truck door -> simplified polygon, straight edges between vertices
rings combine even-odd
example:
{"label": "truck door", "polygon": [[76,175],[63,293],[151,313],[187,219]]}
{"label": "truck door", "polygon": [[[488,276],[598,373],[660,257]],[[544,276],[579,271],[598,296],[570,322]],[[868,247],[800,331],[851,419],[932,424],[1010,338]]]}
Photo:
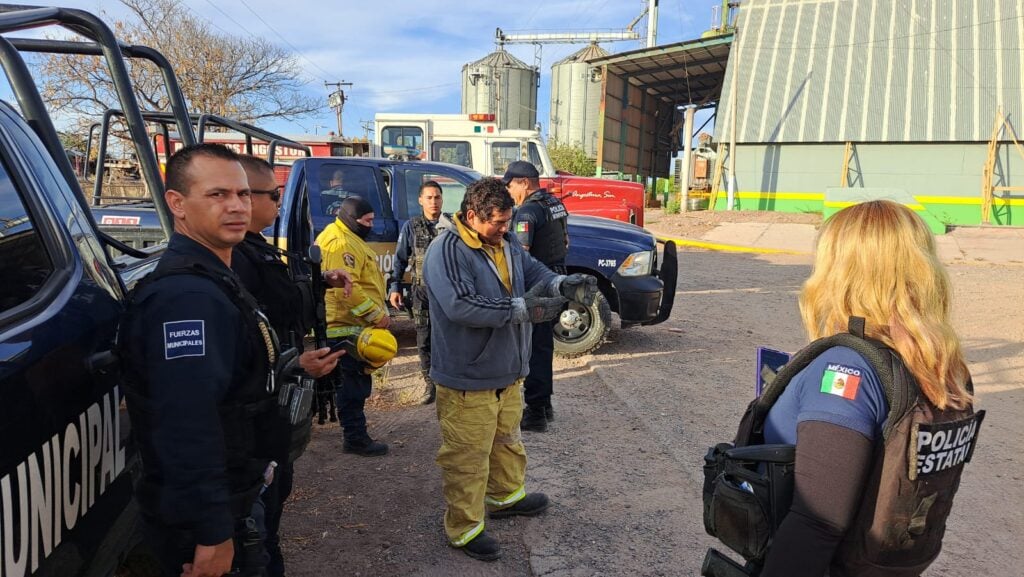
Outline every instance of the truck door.
{"label": "truck door", "polygon": [[124,295],[95,236],[89,216],[39,142],[6,105],[0,107],[0,439],[0,470],[3,518],[0,541],[5,544],[6,575],[35,573],[77,575],[84,571],[83,560],[89,560],[96,574],[113,574],[119,549],[110,545],[102,552],[101,540],[135,521],[126,508],[131,498],[130,464],[134,456],[128,442],[127,416],[120,408],[125,391],[117,386],[117,374],[100,354],[111,350]]}
{"label": "truck door", "polygon": [[396,166],[394,172],[393,191],[395,195],[395,216],[403,223],[407,220],[422,213],[422,208],[418,202],[418,194],[420,186],[429,181],[435,181],[441,186],[443,197],[442,213],[453,214],[459,210],[466,190],[480,175],[474,172],[461,172],[434,165],[418,165],[409,163]]}

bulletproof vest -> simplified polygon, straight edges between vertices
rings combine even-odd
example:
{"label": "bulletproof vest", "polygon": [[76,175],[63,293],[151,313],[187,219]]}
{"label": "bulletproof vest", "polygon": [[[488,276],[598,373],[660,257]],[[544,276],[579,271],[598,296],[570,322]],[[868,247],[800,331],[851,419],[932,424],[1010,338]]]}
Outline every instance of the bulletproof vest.
{"label": "bulletproof vest", "polygon": [[413,270],[412,285],[419,286],[423,284],[423,264],[427,249],[432,241],[436,236],[436,228],[431,224],[422,216],[416,216],[411,221],[413,235],[412,250]]}
{"label": "bulletproof vest", "polygon": [[814,341],[796,354],[767,386],[762,396],[751,403],[741,422],[735,442],[736,446],[763,444],[765,418],[792,378],[827,349],[840,345],[855,350],[869,362],[882,383],[889,406],[889,412],[863,498],[854,521],[834,555],[829,574],[833,577],[860,576],[908,577],[920,575],[938,555],[954,496],[958,488],[964,464],[970,461],[985,411],[938,409],[920,392],[918,383],[896,352],[878,341],[864,338],[864,319],[851,318],[850,331]]}
{"label": "bulletproof vest", "polygon": [[[303,338],[314,324],[318,301],[322,303],[323,293],[317,299],[310,275],[299,273],[294,265],[302,260],[299,255],[284,251],[260,239],[247,237],[235,248],[258,270],[259,286],[245,288],[258,300],[259,309],[265,313],[276,333],[282,341],[282,348],[295,347],[300,354],[304,348]],[[311,418],[293,425],[286,391],[282,391],[279,414],[281,437],[290,439],[288,449],[279,453],[275,459],[281,462],[294,462],[304,451],[311,437]],[[292,267],[283,261],[282,256],[288,256],[292,261]],[[281,375],[279,379],[283,380],[289,376]]]}
{"label": "bulletproof vest", "polygon": [[568,213],[563,203],[544,189],[540,189],[527,198],[526,203],[535,203],[542,208],[545,218],[545,222],[537,225],[537,229],[533,235],[533,242],[530,247],[530,253],[535,258],[550,267],[563,265],[568,251],[567,217]]}
{"label": "bulletproof vest", "polygon": [[297,278],[282,259],[283,251],[262,240],[247,237],[236,248],[244,258],[251,262],[257,271],[260,279],[259,286],[245,287],[258,301],[260,308],[266,315],[279,338],[289,346],[302,347],[302,339],[312,326],[316,304],[310,280],[306,274],[303,278]]}
{"label": "bulletproof vest", "polygon": [[[128,326],[138,304],[155,295],[146,293],[147,288],[160,279],[174,275],[198,275],[212,280],[239,309],[245,325],[244,336],[252,353],[252,368],[241,382],[229,390],[225,399],[218,408],[224,437],[228,481],[231,492],[231,510],[236,517],[247,517],[263,483],[263,474],[270,460],[287,448],[282,445],[289,440],[281,438],[277,416],[277,403],[275,366],[278,359],[279,349],[276,334],[255,300],[238,282],[234,275],[212,270],[194,258],[182,256],[165,256],[156,270],[139,281],[129,296],[129,304],[122,326]],[[153,411],[146,383],[138,366],[134,367],[125,342],[126,335],[118,334],[119,357],[124,360],[126,393],[133,434],[145,435]],[[138,496],[143,502],[157,498],[157,486],[148,486],[149,482],[144,476],[136,488]],[[144,469],[147,456],[143,453],[142,460]]]}

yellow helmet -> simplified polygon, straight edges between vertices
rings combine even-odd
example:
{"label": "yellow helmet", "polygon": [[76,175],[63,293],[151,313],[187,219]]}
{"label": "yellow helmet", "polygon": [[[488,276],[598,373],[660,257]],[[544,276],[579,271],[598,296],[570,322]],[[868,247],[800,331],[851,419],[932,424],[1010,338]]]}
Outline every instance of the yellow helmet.
{"label": "yellow helmet", "polygon": [[376,369],[386,364],[396,356],[398,347],[396,337],[386,329],[369,327],[362,330],[358,336],[356,346],[356,352],[358,357],[367,364]]}

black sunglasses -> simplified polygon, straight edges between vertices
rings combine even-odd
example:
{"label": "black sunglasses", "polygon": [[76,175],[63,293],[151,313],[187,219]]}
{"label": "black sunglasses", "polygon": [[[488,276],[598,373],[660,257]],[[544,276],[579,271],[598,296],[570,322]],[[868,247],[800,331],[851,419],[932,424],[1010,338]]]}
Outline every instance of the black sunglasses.
{"label": "black sunglasses", "polygon": [[252,194],[268,195],[272,202],[278,202],[281,197],[281,191],[280,186],[276,188],[271,190],[263,190],[251,189],[250,192]]}

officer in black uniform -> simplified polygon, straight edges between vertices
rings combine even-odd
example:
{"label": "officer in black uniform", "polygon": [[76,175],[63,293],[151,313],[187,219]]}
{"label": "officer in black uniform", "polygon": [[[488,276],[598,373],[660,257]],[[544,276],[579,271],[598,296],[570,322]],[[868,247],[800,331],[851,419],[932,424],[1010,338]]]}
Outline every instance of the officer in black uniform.
{"label": "officer in black uniform", "polygon": [[[509,164],[503,179],[518,207],[513,220],[513,228],[518,239],[531,255],[559,274],[565,274],[565,258],[568,250],[567,211],[563,203],[540,186],[539,173],[535,165],[525,161],[516,161]],[[533,324],[530,370],[524,384],[524,395],[526,404],[521,423],[521,429],[539,432],[545,431],[554,414],[551,400],[553,389],[552,365],[554,346],[553,333],[554,321]]]}
{"label": "officer in black uniform", "polygon": [[443,194],[440,184],[432,180],[422,184],[419,189],[418,202],[422,208],[422,214],[410,218],[401,229],[397,244],[393,268],[390,279],[389,302],[395,308],[400,310],[404,305],[400,285],[407,268],[411,266],[411,284],[412,312],[416,329],[421,372],[426,385],[426,394],[422,404],[434,403],[436,392],[436,384],[429,376],[431,350],[428,294],[423,279],[423,264],[427,248],[437,234],[436,225],[440,217],[443,203]]}
{"label": "officer in black uniform", "polygon": [[[272,226],[278,215],[281,197],[272,166],[261,158],[242,154],[240,161],[245,171],[251,194],[252,217],[243,241],[234,247],[232,267],[245,287],[251,292],[268,318],[284,348],[303,350],[303,337],[312,329],[317,302],[323,303],[323,294],[315,295],[309,278],[295,278],[281,256],[281,251],[266,240],[260,231]],[[270,557],[266,573],[271,577],[277,577],[285,574],[280,545],[279,530],[283,505],[292,491],[294,463],[308,442],[311,431],[311,418],[292,426],[290,419],[290,403],[279,403],[281,434],[291,437],[288,448],[273,458],[278,464],[272,482],[261,497],[265,508],[266,548]],[[334,370],[342,351],[331,354],[328,347],[301,353],[298,363],[308,377],[319,378]],[[351,280],[345,270],[324,271],[323,277],[330,286],[351,289]]]}
{"label": "officer in black uniform", "polygon": [[165,197],[174,218],[175,231],[155,271],[136,287],[121,327],[119,342],[125,370],[128,406],[141,458],[141,474],[135,490],[147,538],[166,575],[221,575],[235,569],[239,575],[262,575],[267,559],[261,536],[260,520],[252,515],[276,449],[277,379],[275,368],[280,351],[272,328],[230,268],[233,247],[243,240],[251,213],[248,181],[235,153],[222,145],[204,144],[184,148],[168,159]]}

